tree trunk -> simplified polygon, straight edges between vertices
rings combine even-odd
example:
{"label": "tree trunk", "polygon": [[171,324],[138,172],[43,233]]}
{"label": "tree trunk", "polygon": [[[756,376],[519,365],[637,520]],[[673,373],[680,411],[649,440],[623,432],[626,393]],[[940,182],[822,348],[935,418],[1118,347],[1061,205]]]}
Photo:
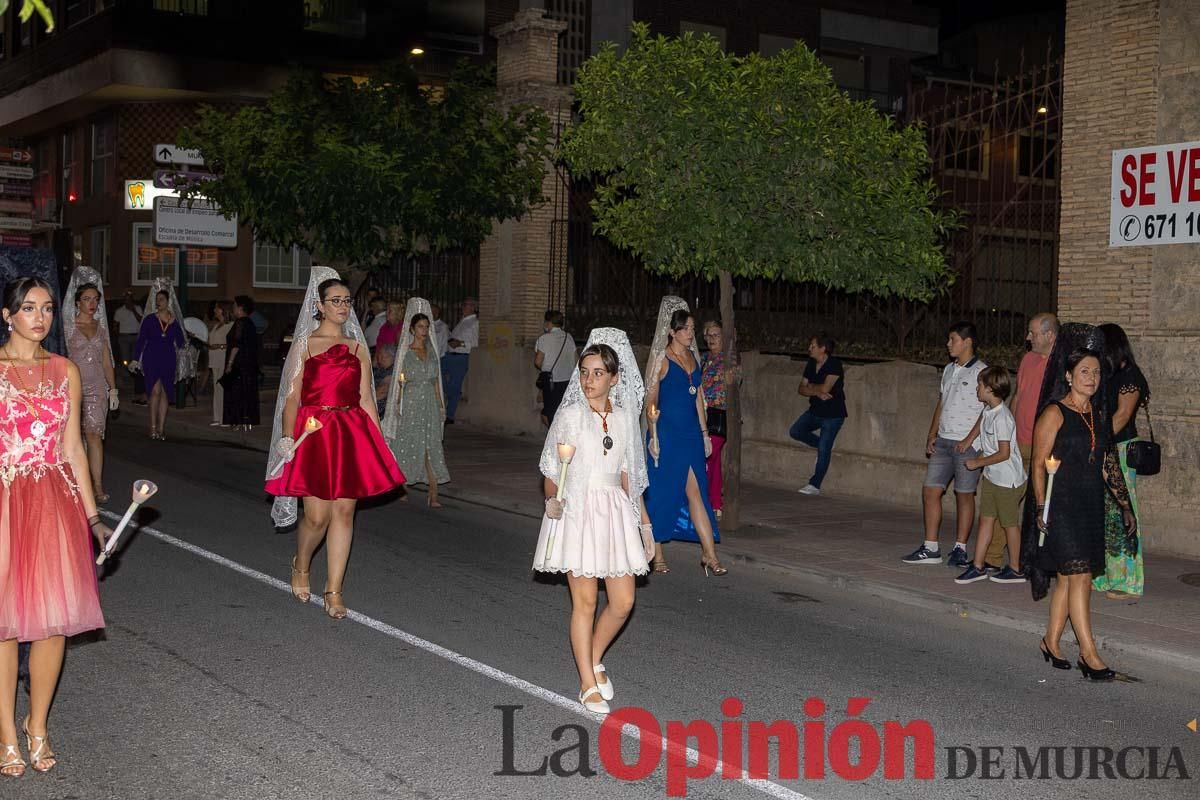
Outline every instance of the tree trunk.
{"label": "tree trunk", "polygon": [[[727,415],[727,437],[722,458],[722,474],[724,486],[724,507],[720,527],[727,530],[737,530],[740,524],[741,431],[740,388],[738,380],[726,383]],[[725,364],[730,368],[737,363],[737,342],[734,307],[734,288],[731,274],[726,270],[719,273],[720,299],[719,304],[725,353]]]}

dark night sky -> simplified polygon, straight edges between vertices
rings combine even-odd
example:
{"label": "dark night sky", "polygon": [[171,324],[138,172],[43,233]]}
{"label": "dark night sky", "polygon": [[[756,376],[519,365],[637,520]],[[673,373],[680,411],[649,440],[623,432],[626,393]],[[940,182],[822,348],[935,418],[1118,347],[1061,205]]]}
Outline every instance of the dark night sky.
{"label": "dark night sky", "polygon": [[916,0],[919,5],[937,9],[941,15],[941,33],[942,37],[951,36],[966,27],[976,22],[992,19],[1019,15],[1039,11],[1054,11],[1060,14],[1065,13],[1065,0]]}

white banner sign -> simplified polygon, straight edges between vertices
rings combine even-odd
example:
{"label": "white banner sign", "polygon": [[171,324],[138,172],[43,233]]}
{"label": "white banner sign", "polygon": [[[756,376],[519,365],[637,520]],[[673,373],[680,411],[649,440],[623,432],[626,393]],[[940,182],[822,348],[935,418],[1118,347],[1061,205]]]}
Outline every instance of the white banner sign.
{"label": "white banner sign", "polygon": [[237,248],[238,218],[226,219],[219,208],[210,202],[198,199],[191,201],[190,208],[188,201],[167,197],[159,197],[154,199],[154,241],[160,245],[170,244],[206,247]]}
{"label": "white banner sign", "polygon": [[1110,246],[1137,246],[1182,243],[1200,243],[1200,142],[1193,142],[1113,151],[1112,160],[1110,214]]}

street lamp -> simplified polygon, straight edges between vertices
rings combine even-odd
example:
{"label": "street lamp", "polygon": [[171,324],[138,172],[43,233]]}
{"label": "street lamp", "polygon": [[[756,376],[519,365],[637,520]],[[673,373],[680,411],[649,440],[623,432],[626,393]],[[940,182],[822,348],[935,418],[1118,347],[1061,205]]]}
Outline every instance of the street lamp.
{"label": "street lamp", "polygon": [[410,49],[410,54],[414,56],[422,56],[425,52],[423,48],[419,46],[415,46]]}

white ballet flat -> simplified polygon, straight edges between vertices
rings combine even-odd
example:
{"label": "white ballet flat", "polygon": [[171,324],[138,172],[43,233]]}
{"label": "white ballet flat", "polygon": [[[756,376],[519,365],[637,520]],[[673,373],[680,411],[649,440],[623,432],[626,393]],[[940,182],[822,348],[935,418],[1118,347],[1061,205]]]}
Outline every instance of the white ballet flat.
{"label": "white ballet flat", "polygon": [[607,702],[603,699],[596,701],[591,701],[584,699],[600,694],[599,688],[594,686],[580,693],[579,699],[584,708],[592,713],[607,714],[611,711]]}
{"label": "white ballet flat", "polygon": [[597,682],[597,686],[603,699],[607,701],[613,699],[615,693],[611,677],[607,673],[606,669],[603,664],[598,664],[593,667],[593,672],[598,675],[604,673],[607,680],[604,684]]}

